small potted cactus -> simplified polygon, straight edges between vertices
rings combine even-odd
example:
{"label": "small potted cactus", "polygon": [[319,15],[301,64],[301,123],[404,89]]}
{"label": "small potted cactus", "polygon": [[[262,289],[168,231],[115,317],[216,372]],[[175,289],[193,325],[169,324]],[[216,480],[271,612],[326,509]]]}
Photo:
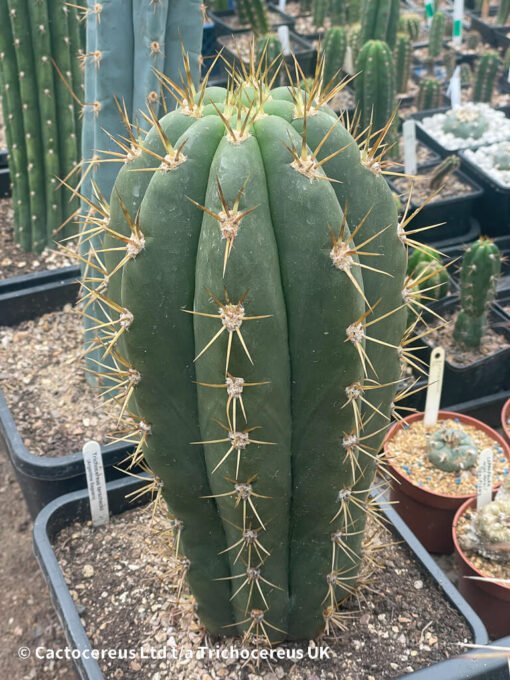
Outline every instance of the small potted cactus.
{"label": "small potted cactus", "polygon": [[462,504],[476,494],[478,461],[480,452],[486,448],[491,448],[494,456],[494,483],[500,485],[508,471],[510,449],[502,437],[485,423],[466,415],[447,411],[440,411],[436,425],[425,426],[423,413],[415,413],[395,423],[387,434],[384,447],[387,465],[392,478],[391,487],[391,499],[398,503],[396,509],[428,551],[439,554],[450,554],[453,550],[451,527],[455,513]]}
{"label": "small potted cactus", "polygon": [[458,509],[453,523],[452,536],[455,548],[455,559],[460,578],[459,589],[484,622],[492,639],[510,635],[510,481],[508,477],[495,494],[493,500],[479,509],[475,505],[475,499],[468,500]]}

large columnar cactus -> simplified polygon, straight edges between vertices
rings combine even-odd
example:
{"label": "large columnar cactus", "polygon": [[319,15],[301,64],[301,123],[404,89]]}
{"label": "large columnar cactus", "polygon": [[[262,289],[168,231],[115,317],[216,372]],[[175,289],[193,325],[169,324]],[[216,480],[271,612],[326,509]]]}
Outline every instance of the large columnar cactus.
{"label": "large columnar cactus", "polygon": [[340,72],[343,67],[347,48],[347,34],[345,28],[340,26],[336,26],[327,30],[324,37],[322,48],[322,52],[324,60],[324,81],[326,84],[332,82],[335,78],[340,79]]}
{"label": "large columnar cactus", "polygon": [[399,9],[400,5],[399,0],[365,0],[362,5],[361,20],[361,46],[370,40],[381,40],[386,42],[392,49],[395,45],[399,19]]}
{"label": "large columnar cactus", "polygon": [[489,239],[482,237],[468,248],[463,258],[460,282],[460,297],[461,309],[457,317],[454,330],[454,339],[463,346],[475,348],[479,347],[486,328],[487,315],[488,309],[495,295],[497,280],[501,271],[501,254],[496,244]]}
{"label": "large columnar cactus", "polygon": [[501,60],[497,52],[493,51],[488,51],[481,56],[476,67],[475,78],[473,88],[473,101],[480,102],[490,103],[492,99],[496,80],[501,64]]}
{"label": "large columnar cactus", "polygon": [[329,9],[329,0],[313,0],[312,5],[312,21],[314,26],[319,28],[323,26]]}
{"label": "large columnar cactus", "polygon": [[407,34],[399,33],[397,37],[396,45],[393,53],[394,59],[397,93],[407,93],[410,79],[412,62],[412,44],[411,40]]}
{"label": "large columnar cactus", "polygon": [[[200,0],[106,0],[100,3],[88,0],[87,21],[87,48],[85,62],[85,94],[84,98],[82,148],[83,166],[81,191],[84,197],[82,212],[99,219],[101,215],[89,205],[96,202],[95,193],[108,198],[123,160],[116,162],[122,149],[115,140],[122,137],[129,140],[130,132],[126,128],[118,107],[124,107],[124,117],[143,130],[149,127],[149,109],[155,117],[175,105],[174,99],[161,85],[157,72],[163,73],[181,88],[188,77],[197,83],[199,74],[199,59],[203,28],[203,21]],[[97,261],[83,267],[83,273],[87,276],[98,267],[102,268],[101,260],[102,237],[98,234],[82,241],[82,256],[86,262],[90,251],[94,253]],[[88,348],[96,338],[98,322],[85,318],[85,342]],[[90,371],[100,370],[97,353],[90,352],[88,364]],[[185,75],[182,47],[189,53],[189,75]],[[90,317],[99,318],[103,315],[99,305],[92,305]],[[123,141],[124,146],[129,146],[130,142]]]}
{"label": "large columnar cactus", "polygon": [[129,375],[128,408],[135,413],[133,426],[142,436],[139,448],[158,477],[155,482],[174,516],[184,568],[203,622],[212,633],[270,640],[309,639],[342,623],[341,604],[353,591],[360,564],[364,522],[371,505],[368,494],[400,373],[401,341],[408,316],[402,302],[407,240],[374,150],[361,149],[326,104],[328,100],[311,101],[299,84],[271,91],[253,75],[233,92],[211,87],[163,118],[127,158],[115,184],[110,210],[103,206],[108,290],[100,299],[113,316],[108,351],[118,350],[119,372]]}
{"label": "large columnar cactus", "polygon": [[430,27],[429,36],[428,53],[431,58],[438,58],[442,53],[445,36],[446,26],[446,15],[442,12],[436,12],[433,16]]}
{"label": "large columnar cactus", "polygon": [[369,40],[360,50],[356,64],[356,69],[359,74],[355,82],[356,90],[356,99],[360,114],[360,125],[363,130],[370,128],[373,132],[379,130],[386,126],[394,113],[396,102],[396,91],[394,65],[392,55],[388,45],[384,42],[379,40]]}
{"label": "large columnar cactus", "polygon": [[[2,103],[9,142],[9,163],[12,177],[16,240],[24,250],[39,252],[54,241],[58,230],[64,222],[68,222],[79,206],[59,189],[59,179],[67,179],[69,174],[76,170],[79,159],[79,145],[80,123],[78,107],[71,93],[80,98],[82,94],[82,80],[78,62],[80,50],[77,9],[63,0],[2,0],[0,7],[0,80],[2,84]],[[59,232],[59,237],[71,236],[76,225],[70,224]]]}
{"label": "large columnar cactus", "polygon": [[236,0],[236,7],[241,23],[249,24],[256,35],[264,35],[268,33],[269,29],[269,24],[267,8],[264,0]]}
{"label": "large columnar cactus", "polygon": [[420,81],[416,102],[418,111],[435,109],[440,106],[442,98],[442,90],[440,81],[434,77],[429,76]]}

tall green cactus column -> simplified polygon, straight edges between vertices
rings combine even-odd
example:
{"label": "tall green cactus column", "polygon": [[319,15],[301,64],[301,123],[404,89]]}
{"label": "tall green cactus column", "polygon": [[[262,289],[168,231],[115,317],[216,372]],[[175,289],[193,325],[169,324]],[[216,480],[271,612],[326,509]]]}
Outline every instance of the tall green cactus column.
{"label": "tall green cactus column", "polygon": [[356,79],[355,84],[356,99],[360,112],[360,124],[362,131],[370,128],[373,132],[383,129],[387,124],[394,112],[396,105],[396,96],[395,73],[392,55],[388,46],[385,42],[378,40],[371,40],[363,45],[358,56],[356,67],[359,74]]}
{"label": "tall green cactus column", "polygon": [[240,634],[250,640],[309,639],[343,624],[341,604],[354,590],[361,562],[364,521],[372,509],[367,497],[396,390],[407,311],[402,298],[406,268],[406,237],[397,224],[396,210],[376,154],[359,146],[324,102],[310,102],[299,84],[270,91],[252,75],[229,94],[216,87],[198,94],[193,107],[187,98],[134,146],[140,153],[128,153],[115,185],[105,239],[107,294],[95,294],[112,311],[105,351],[122,354],[122,372],[132,376],[125,398],[134,429],[143,436],[139,447],[156,475],[155,483],[173,514],[186,573],[203,622],[213,633]]}
{"label": "tall green cactus column", "polygon": [[363,45],[370,40],[380,40],[384,41],[393,49],[395,45],[399,21],[400,4],[399,0],[365,0],[362,5],[361,20],[361,33],[360,44]]}

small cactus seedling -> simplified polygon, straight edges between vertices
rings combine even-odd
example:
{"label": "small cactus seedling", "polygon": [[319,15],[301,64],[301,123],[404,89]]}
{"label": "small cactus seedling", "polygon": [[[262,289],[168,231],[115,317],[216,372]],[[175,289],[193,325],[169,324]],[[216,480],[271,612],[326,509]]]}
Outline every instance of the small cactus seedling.
{"label": "small cactus seedling", "polygon": [[473,348],[479,348],[486,328],[488,309],[495,295],[497,281],[501,271],[501,254],[499,248],[492,240],[482,237],[468,248],[463,257],[460,280],[460,300],[461,308],[456,320],[453,337],[462,346]]}
{"label": "small cactus seedling", "polygon": [[431,58],[435,59],[440,57],[442,53],[445,36],[446,26],[446,15],[441,11],[434,13],[430,27],[429,36],[428,53]]}
{"label": "small cactus seedling", "polygon": [[398,27],[398,31],[404,33],[408,35],[412,42],[415,42],[419,39],[421,27],[421,18],[418,14],[412,13],[405,13],[400,15]]}
{"label": "small cactus seedling", "polygon": [[419,111],[435,109],[439,108],[442,98],[441,84],[437,78],[429,76],[420,81],[416,104]]}
{"label": "small cactus seedling", "polygon": [[496,169],[504,171],[510,171],[510,142],[501,142],[496,148],[493,153],[493,165]]}
{"label": "small cactus seedling", "polygon": [[343,67],[347,48],[347,34],[345,28],[338,25],[327,30],[325,34],[322,48],[322,52],[324,61],[324,82],[328,84],[339,78],[340,71]]}
{"label": "small cactus seedling", "polygon": [[400,5],[399,0],[365,0],[362,5],[361,18],[361,38],[360,43],[363,47],[368,41],[374,40],[385,41],[392,50],[395,45],[399,19],[399,13]]}
{"label": "small cactus seedling", "polygon": [[501,61],[497,52],[491,51],[482,55],[479,60],[476,70],[473,88],[473,101],[489,103],[491,102],[495,86],[497,76],[501,65]]}
{"label": "small cactus seedling", "polygon": [[444,185],[448,177],[457,170],[460,168],[460,158],[455,155],[451,155],[443,160],[439,165],[434,168],[429,177],[429,187],[431,192],[435,192],[441,189]]}
{"label": "small cactus seedling", "polygon": [[133,430],[143,434],[135,456],[143,455],[155,473],[158,492],[175,516],[179,549],[202,624],[215,635],[240,635],[255,641],[308,640],[343,623],[342,602],[354,592],[361,559],[365,521],[372,508],[369,493],[400,376],[400,358],[409,351],[400,347],[408,318],[401,299],[407,263],[405,227],[399,227],[396,210],[374,149],[363,150],[326,103],[336,90],[326,94],[319,79],[308,92],[321,93],[316,100],[297,83],[271,90],[253,66],[246,79],[234,73],[231,89],[203,87],[195,96],[185,93],[179,108],[163,117],[136,146],[141,153],[128,159],[118,175],[104,226],[107,290],[99,299],[113,314],[106,349],[139,377],[124,400]]}
{"label": "small cactus seedling", "polygon": [[472,105],[467,104],[451,110],[446,115],[442,128],[445,133],[450,133],[455,137],[463,139],[479,139],[487,130],[489,126],[489,122],[483,112],[478,108]]}
{"label": "small cactus seedling", "polygon": [[497,562],[510,562],[510,483],[506,480],[496,493],[494,500],[473,513],[470,524],[465,532],[459,535],[459,540],[462,548],[466,550],[474,550],[485,558]]}
{"label": "small cactus seedling", "polygon": [[355,82],[356,101],[360,112],[360,123],[362,131],[369,129],[376,131],[383,129],[394,114],[396,103],[396,92],[394,67],[392,55],[388,45],[380,40],[370,40],[362,46],[358,56],[356,69],[359,74]]}
{"label": "small cactus seedling", "polygon": [[397,93],[407,93],[411,71],[412,59],[412,45],[411,40],[407,34],[399,33],[397,37],[396,45],[393,53],[395,66]]}
{"label": "small cactus seedling", "polygon": [[427,452],[428,460],[437,468],[447,472],[457,472],[469,469],[475,466],[478,460],[479,452],[473,439],[466,431],[459,427],[453,427],[443,423],[438,429],[430,434],[427,439]]}

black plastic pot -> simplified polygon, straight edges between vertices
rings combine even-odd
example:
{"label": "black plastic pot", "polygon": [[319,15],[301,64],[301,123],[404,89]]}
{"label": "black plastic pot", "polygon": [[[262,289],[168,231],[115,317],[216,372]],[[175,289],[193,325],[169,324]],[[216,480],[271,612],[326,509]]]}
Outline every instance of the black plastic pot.
{"label": "black plastic pot", "polygon": [[11,194],[11,189],[10,172],[8,167],[0,167],[0,199],[4,198],[8,198]]}
{"label": "black plastic pot", "polygon": [[[483,41],[493,46],[499,46],[498,41],[497,30],[505,27],[487,23],[484,19],[482,19],[479,12],[471,12],[471,30],[475,30],[479,32],[482,37]],[[495,15],[497,11],[497,7],[492,7],[489,13],[491,16]]]}
{"label": "black plastic pot", "polygon": [[[459,367],[451,364],[446,355],[443,384],[442,405],[457,404],[510,389],[510,347],[500,350],[494,354],[483,358],[466,367]],[[489,324],[510,341],[510,327],[508,318],[497,304],[493,304],[489,312]],[[451,296],[432,304],[432,310],[442,316],[458,308],[460,299],[456,296]],[[416,342],[421,348],[414,354],[428,365],[430,361],[431,346],[427,344],[427,337]],[[434,322],[434,318],[430,312],[424,314],[424,322]]]}
{"label": "black plastic pot", "polygon": [[[454,173],[472,189],[468,194],[436,200],[423,206],[421,210],[413,219],[409,226],[411,230],[422,228],[432,225],[441,224],[441,226],[417,233],[416,237],[420,242],[429,243],[453,239],[458,239],[463,243],[469,237],[472,225],[471,221],[476,201],[482,196],[483,191],[474,180],[468,177],[461,171]],[[388,181],[392,189],[398,194],[398,190],[394,179],[390,177]],[[410,211],[412,212],[420,206],[411,197]],[[433,169],[431,166],[426,169],[419,169],[418,174],[422,174]]]}
{"label": "black plastic pot", "polygon": [[481,421],[485,423],[497,431],[501,432],[501,411],[503,406],[510,397],[510,391],[503,391],[481,397],[448,406],[448,410],[464,414]]}
{"label": "black plastic pot", "polygon": [[[0,447],[3,441],[22,491],[30,513],[33,518],[49,502],[65,493],[86,487],[85,471],[81,452],[70,452],[59,457],[47,457],[34,455],[25,447],[3,395],[0,390]],[[78,281],[76,268],[71,267],[66,270],[58,270],[52,273],[46,272],[6,280],[0,287],[0,325],[15,325],[25,320],[36,318],[42,314],[62,308],[66,304],[75,302],[78,291]],[[125,444],[116,444],[103,447],[103,462],[107,479],[115,479],[124,474],[113,467],[118,465],[125,459],[132,447]],[[68,277],[59,279],[58,271],[66,273]]]}
{"label": "black plastic pot", "polygon": [[[87,492],[83,490],[56,499],[39,514],[34,524],[34,550],[45,579],[49,587],[53,602],[63,626],[69,645],[72,649],[89,650],[92,646],[87,636],[52,547],[52,541],[61,529],[76,521],[88,521],[90,517]],[[485,645],[489,639],[481,621],[419,542],[393,508],[382,504],[381,509],[389,523],[389,527],[398,538],[406,543],[423,569],[433,578],[443,591],[446,599],[464,618],[471,630],[476,644]],[[473,671],[477,666],[479,674],[486,666],[484,662],[474,662],[467,655],[440,663],[418,672],[420,678],[431,680],[460,680],[467,677],[486,677],[481,675],[463,675],[467,666]],[[126,501],[125,495],[140,486],[143,482],[131,479],[123,479],[108,484],[109,507],[112,514],[118,514],[134,506]],[[74,661],[80,677],[89,680],[105,680],[96,660],[82,657]],[[500,667],[493,662],[493,668]]]}
{"label": "black plastic pot", "polygon": [[459,155],[462,161],[462,170],[482,187],[484,192],[477,202],[475,209],[475,215],[480,221],[483,233],[489,236],[503,236],[510,233],[510,187],[505,187],[487,174],[481,167],[468,158],[464,151],[460,151]]}
{"label": "black plastic pot", "polygon": [[8,166],[8,150],[5,148],[0,148],[0,168],[3,168]]}
{"label": "black plastic pot", "polygon": [[[249,30],[249,26],[241,26],[233,29],[225,19],[235,16],[235,10],[224,10],[217,12],[209,12],[209,18],[215,23],[216,36],[231,35],[245,32]],[[271,28],[276,28],[280,26],[288,26],[291,31],[293,29],[295,21],[294,17],[292,17],[280,11],[277,6],[269,3],[268,8],[272,13],[278,14],[278,19],[271,23]]]}
{"label": "black plastic pot", "polygon": [[[305,76],[311,76],[314,72],[317,56],[317,52],[310,42],[291,31],[289,37],[292,54],[285,57],[285,60],[292,69],[295,57]],[[229,40],[230,36],[223,35],[218,38],[218,43],[223,49],[223,55],[228,62],[235,64],[239,64],[239,58],[234,49],[229,44]],[[248,62],[244,60],[244,67],[249,66]]]}

